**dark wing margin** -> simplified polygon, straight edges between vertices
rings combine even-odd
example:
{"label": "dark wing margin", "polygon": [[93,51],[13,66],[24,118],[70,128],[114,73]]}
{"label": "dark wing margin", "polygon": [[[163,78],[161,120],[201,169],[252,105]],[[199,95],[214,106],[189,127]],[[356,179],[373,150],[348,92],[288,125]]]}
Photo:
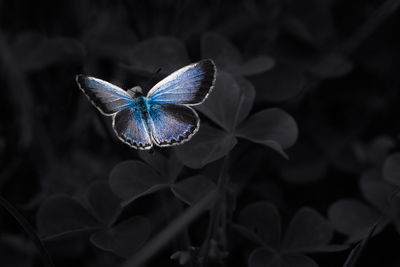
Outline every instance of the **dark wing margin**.
{"label": "dark wing margin", "polygon": [[216,75],[216,68],[214,62],[210,59],[205,59],[182,68],[174,72],[155,85],[149,92],[147,96],[149,103],[162,104],[173,104],[196,105],[200,104],[207,98],[215,83]]}
{"label": "dark wing margin", "polygon": [[198,131],[200,122],[199,118],[196,112],[190,107],[182,105],[168,104],[149,104],[149,122],[151,130],[151,134],[153,141],[156,145],[161,147],[181,144],[187,141]]}
{"label": "dark wing margin", "polygon": [[103,114],[109,116],[130,106],[133,102],[133,101],[129,94],[119,87],[100,79],[84,75],[76,75],[76,81],[80,89],[84,92],[87,97],[98,110]]}
{"label": "dark wing margin", "polygon": [[119,112],[113,116],[113,121],[112,125],[115,132],[119,139],[123,142],[134,148],[139,149],[145,150],[151,148],[153,144],[151,138],[145,119],[140,111],[132,108],[128,108]]}

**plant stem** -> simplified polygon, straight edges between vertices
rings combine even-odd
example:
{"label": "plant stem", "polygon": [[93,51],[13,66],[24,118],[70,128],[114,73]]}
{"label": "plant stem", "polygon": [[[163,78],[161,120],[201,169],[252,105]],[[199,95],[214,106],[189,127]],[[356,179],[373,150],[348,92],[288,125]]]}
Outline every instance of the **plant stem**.
{"label": "plant stem", "polygon": [[342,46],[340,50],[347,54],[350,54],[356,50],[363,42],[366,39],[384,22],[400,7],[400,1],[396,0],[387,0],[376,9],[370,16],[368,20],[362,24],[350,39],[345,42]]}
{"label": "plant stem", "polygon": [[190,223],[195,219],[212,203],[214,203],[217,198],[218,194],[217,190],[213,190],[194,205],[188,209],[180,216],[176,219],[159,233],[152,238],[147,244],[124,263],[121,267],[137,267],[141,266],[163,247],[166,243],[170,241],[175,235],[181,231]]}
{"label": "plant stem", "polygon": [[49,254],[38,236],[33,228],[30,224],[18,210],[4,198],[0,196],[0,205],[4,207],[16,220],[19,224],[32,240],[40,253],[41,256],[43,261],[44,265],[48,267],[54,267],[54,264]]}
{"label": "plant stem", "polygon": [[199,259],[201,260],[201,266],[207,266],[209,250],[210,243],[211,239],[215,236],[215,233],[221,223],[221,227],[225,228],[226,218],[226,197],[225,199],[226,192],[226,188],[229,181],[229,176],[227,172],[229,164],[229,154],[224,157],[219,176],[217,187],[218,197],[210,213],[209,226],[207,232],[206,237],[200,250],[200,255]]}

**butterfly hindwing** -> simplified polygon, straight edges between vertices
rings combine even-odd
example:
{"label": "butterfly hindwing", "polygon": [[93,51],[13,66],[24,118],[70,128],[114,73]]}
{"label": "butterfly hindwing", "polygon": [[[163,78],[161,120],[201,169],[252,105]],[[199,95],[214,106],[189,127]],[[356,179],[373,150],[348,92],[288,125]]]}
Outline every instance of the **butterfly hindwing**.
{"label": "butterfly hindwing", "polygon": [[207,97],[215,83],[216,72],[216,68],[212,60],[207,59],[187,66],[176,71],[155,85],[149,92],[147,96],[150,103],[163,104],[177,104],[194,105],[201,104]]}
{"label": "butterfly hindwing", "polygon": [[148,114],[149,112],[149,123],[150,125],[152,138],[154,143],[159,146],[169,146],[179,144],[189,140],[199,129],[199,119],[197,113],[190,107],[182,105],[168,104],[154,104],[149,103]]}
{"label": "butterfly hindwing", "polygon": [[83,75],[77,75],[76,80],[80,88],[86,95],[91,102],[105,115],[111,115],[126,108],[131,105],[132,105],[133,101],[127,92],[116,86],[100,79]]}
{"label": "butterfly hindwing", "polygon": [[134,148],[141,149],[150,149],[152,146],[152,142],[151,138],[146,121],[146,119],[140,109],[128,108],[117,113],[113,118],[113,128],[120,140]]}

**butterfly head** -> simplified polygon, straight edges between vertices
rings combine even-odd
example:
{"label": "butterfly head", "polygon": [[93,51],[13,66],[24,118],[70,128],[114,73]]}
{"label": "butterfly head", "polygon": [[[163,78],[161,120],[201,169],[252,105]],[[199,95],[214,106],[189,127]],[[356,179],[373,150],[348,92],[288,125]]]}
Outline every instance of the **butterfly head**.
{"label": "butterfly head", "polygon": [[140,86],[136,86],[132,88],[127,91],[128,94],[133,98],[140,97],[138,96],[143,96],[143,92],[141,87]]}

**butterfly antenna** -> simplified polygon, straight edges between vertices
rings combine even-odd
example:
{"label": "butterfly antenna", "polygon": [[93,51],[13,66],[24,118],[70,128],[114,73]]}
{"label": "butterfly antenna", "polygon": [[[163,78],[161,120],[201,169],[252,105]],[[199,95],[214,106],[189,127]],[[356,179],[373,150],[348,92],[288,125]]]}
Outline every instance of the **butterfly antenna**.
{"label": "butterfly antenna", "polygon": [[147,88],[145,89],[149,88],[150,83],[153,82],[156,76],[157,75],[161,72],[162,68],[158,68],[156,72],[152,74],[152,75],[146,82],[144,86],[144,88]]}

